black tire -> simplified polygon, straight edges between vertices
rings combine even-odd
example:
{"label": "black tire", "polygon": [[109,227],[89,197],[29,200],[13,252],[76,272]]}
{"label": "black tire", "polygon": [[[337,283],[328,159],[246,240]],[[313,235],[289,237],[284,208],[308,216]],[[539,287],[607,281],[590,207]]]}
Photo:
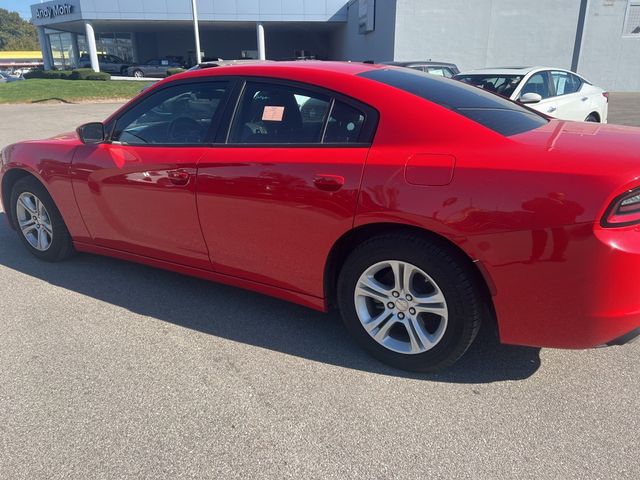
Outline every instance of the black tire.
{"label": "black tire", "polygon": [[600,123],[600,121],[598,117],[595,113],[591,113],[585,120],[585,122],[591,122]]}
{"label": "black tire", "polygon": [[133,76],[136,78],[142,78],[145,76],[143,71],[139,69],[137,69],[133,71]]}
{"label": "black tire", "polygon": [[[64,260],[73,255],[75,251],[73,245],[72,239],[56,205],[46,189],[39,181],[30,176],[22,178],[16,182],[12,190],[10,205],[13,223],[16,227],[17,233],[26,248],[35,256],[43,260],[55,262]],[[19,227],[17,206],[19,197],[24,193],[30,193],[36,196],[42,203],[46,209],[51,222],[52,234],[50,245],[46,250],[42,251],[35,248],[31,245]]]}
{"label": "black tire", "polygon": [[[469,268],[461,261],[444,245],[414,235],[398,233],[375,237],[359,245],[347,258],[338,278],[337,300],[346,329],[364,349],[374,357],[384,363],[403,370],[422,372],[433,371],[445,368],[456,362],[465,352],[472,343],[479,331],[483,314],[485,310],[482,291]],[[419,268],[434,280],[445,298],[448,312],[447,324],[440,340],[431,348],[421,353],[399,353],[387,348],[379,343],[366,331],[357,314],[354,297],[357,284],[361,275],[374,264],[394,260],[410,263]]]}

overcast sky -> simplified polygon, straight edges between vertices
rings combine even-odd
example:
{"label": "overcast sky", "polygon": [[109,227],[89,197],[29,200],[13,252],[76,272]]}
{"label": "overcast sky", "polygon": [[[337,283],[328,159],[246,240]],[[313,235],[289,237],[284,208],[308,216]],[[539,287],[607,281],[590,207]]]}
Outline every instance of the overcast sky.
{"label": "overcast sky", "polygon": [[0,8],[6,9],[10,11],[17,11],[24,19],[28,20],[31,18],[30,5],[41,2],[39,0],[2,0],[0,3]]}

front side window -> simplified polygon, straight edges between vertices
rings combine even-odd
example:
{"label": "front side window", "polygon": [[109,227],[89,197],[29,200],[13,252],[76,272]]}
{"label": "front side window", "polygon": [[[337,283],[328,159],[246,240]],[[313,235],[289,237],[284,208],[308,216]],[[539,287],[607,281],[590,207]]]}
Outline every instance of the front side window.
{"label": "front side window", "polygon": [[534,93],[540,95],[544,99],[548,98],[552,96],[552,91],[547,72],[538,72],[531,76],[524,86],[520,94],[521,95],[528,93]]}
{"label": "front side window", "polygon": [[111,140],[130,145],[171,145],[200,144],[204,143],[211,126],[214,117],[226,92],[227,82],[202,82],[197,83],[172,86],[152,93],[118,119]]}
{"label": "front side window", "polygon": [[295,87],[265,83],[247,82],[233,122],[229,137],[229,143],[274,144],[272,143],[293,144],[320,143],[327,114],[329,110],[331,98],[327,96]]}
{"label": "front side window", "polygon": [[579,91],[582,85],[582,83],[578,77],[567,72],[554,71],[551,73],[554,84],[556,93],[558,96],[570,94],[575,93]]}

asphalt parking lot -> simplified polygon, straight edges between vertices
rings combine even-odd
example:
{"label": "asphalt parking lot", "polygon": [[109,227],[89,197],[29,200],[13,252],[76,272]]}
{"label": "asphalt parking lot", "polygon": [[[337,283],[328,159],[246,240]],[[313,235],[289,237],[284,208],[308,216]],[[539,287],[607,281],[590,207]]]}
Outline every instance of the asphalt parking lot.
{"label": "asphalt parking lot", "polygon": [[[325,315],[257,294],[107,258],[80,254],[64,264],[38,262],[25,251],[0,213],[0,479],[125,478],[356,478],[379,479],[435,478],[640,479],[640,342],[625,346],[583,351],[553,350],[500,346],[487,328],[459,364],[439,374],[417,375],[390,369],[367,357],[349,340],[336,315]],[[114,104],[61,105],[0,106],[0,147],[17,140],[49,136],[92,120],[102,120],[118,106]],[[612,94],[609,122],[640,125],[640,94]]]}

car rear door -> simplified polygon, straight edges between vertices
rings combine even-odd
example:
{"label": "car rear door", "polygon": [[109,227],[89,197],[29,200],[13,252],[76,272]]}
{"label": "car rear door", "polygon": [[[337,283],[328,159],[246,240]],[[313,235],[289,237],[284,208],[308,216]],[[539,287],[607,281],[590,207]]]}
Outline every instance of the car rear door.
{"label": "car rear door", "polygon": [[95,244],[104,247],[200,268],[211,269],[207,248],[202,235],[196,209],[196,182],[197,162],[207,153],[226,99],[227,81],[192,81],[187,83],[176,83],[152,91],[121,115],[112,126],[111,141],[96,145],[81,145],[74,156],[71,169],[74,192],[83,218]]}
{"label": "car rear door", "polygon": [[229,132],[219,138],[219,144],[207,152],[199,163],[197,201],[201,224],[213,267],[216,272],[319,297],[324,297],[323,286],[324,266],[332,246],[339,237],[352,228],[362,174],[377,120],[376,111],[352,100],[307,85],[271,80],[249,81],[243,85],[237,101],[227,114],[230,126]]}
{"label": "car rear door", "polygon": [[568,72],[560,71],[551,71],[551,74],[556,94],[557,113],[557,117],[565,120],[584,121],[591,112],[591,102],[589,96],[581,93],[582,81],[574,75]]}

